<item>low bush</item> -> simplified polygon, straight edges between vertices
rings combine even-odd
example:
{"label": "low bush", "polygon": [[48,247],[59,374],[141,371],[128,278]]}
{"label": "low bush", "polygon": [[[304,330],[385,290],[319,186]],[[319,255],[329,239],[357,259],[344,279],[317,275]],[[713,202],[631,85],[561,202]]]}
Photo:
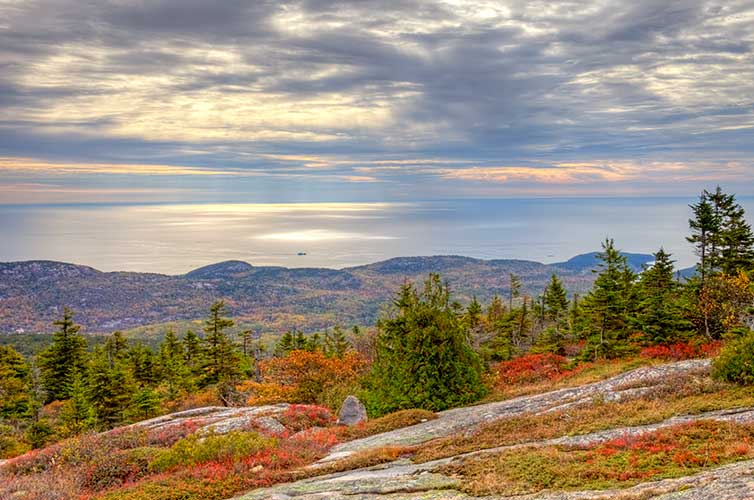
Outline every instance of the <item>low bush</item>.
{"label": "low bush", "polygon": [[210,462],[232,461],[276,446],[278,441],[276,438],[264,437],[254,432],[247,432],[237,431],[222,435],[209,435],[203,436],[194,434],[180,440],[173,445],[164,453],[157,457],[152,464],[152,468],[157,471],[163,471],[178,466],[186,466]]}
{"label": "low bush", "polygon": [[686,343],[681,342],[672,344],[665,344],[646,347],[640,351],[640,357],[651,359],[672,360],[677,361],[691,359],[710,357],[718,353],[722,344],[716,341],[702,344],[690,342]]}
{"label": "low bush", "polygon": [[402,410],[352,426],[339,426],[335,431],[338,438],[342,441],[357,439],[410,426],[426,421],[436,419],[437,415],[431,411],[420,409],[410,409],[406,410]]}
{"label": "low bush", "polygon": [[288,407],[286,411],[276,419],[292,432],[297,432],[314,427],[327,427],[335,423],[335,418],[329,409],[320,406],[312,405],[297,405],[295,404]]}
{"label": "low bush", "polygon": [[744,385],[749,385],[754,384],[754,331],[748,330],[741,336],[728,342],[713,362],[712,376],[718,379]]}
{"label": "low bush", "polygon": [[712,421],[701,421],[690,424],[682,424],[635,437],[620,438],[587,448],[550,447],[530,448],[511,450],[470,460],[459,465],[446,468],[445,472],[460,475],[464,490],[474,495],[495,495],[503,492],[508,495],[534,493],[544,489],[561,490],[624,488],[642,482],[689,475],[702,469],[749,458],[753,455],[750,444],[754,438],[754,426]]}
{"label": "low bush", "polygon": [[508,361],[504,361],[499,363],[496,368],[499,382],[506,385],[513,384],[529,383],[547,380],[554,380],[565,375],[569,372],[569,362],[565,357],[550,353],[541,353],[522,356]]}

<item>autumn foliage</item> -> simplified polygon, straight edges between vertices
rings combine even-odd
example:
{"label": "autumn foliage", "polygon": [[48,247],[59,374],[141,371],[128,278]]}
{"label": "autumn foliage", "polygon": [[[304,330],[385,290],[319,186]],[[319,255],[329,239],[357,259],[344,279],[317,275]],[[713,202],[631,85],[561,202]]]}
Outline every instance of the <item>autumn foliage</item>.
{"label": "autumn foliage", "polygon": [[367,367],[366,360],[359,354],[352,351],[347,353],[341,358],[327,356],[320,351],[312,351],[296,350],[283,357],[261,361],[262,382],[249,382],[238,388],[251,394],[248,400],[249,405],[277,402],[306,403],[322,403],[329,391],[355,384]]}
{"label": "autumn foliage", "polygon": [[523,356],[507,361],[499,363],[496,368],[500,383],[507,384],[517,384],[538,382],[548,380],[555,380],[563,376],[569,372],[568,368],[569,362],[565,357],[550,353],[543,353]]}

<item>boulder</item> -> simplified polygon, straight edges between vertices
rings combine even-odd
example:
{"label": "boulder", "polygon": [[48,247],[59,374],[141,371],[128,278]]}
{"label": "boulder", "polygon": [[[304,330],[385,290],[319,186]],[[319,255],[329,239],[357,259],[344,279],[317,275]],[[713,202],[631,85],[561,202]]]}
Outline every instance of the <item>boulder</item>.
{"label": "boulder", "polygon": [[360,402],[358,398],[350,394],[344,401],[339,412],[337,423],[341,425],[353,426],[361,422],[367,422],[367,414],[364,405]]}

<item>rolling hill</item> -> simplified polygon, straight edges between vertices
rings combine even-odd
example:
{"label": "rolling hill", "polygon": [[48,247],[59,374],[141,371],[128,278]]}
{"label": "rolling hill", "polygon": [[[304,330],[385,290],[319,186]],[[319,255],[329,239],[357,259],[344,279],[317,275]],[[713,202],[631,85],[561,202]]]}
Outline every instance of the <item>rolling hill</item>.
{"label": "rolling hill", "polygon": [[[520,275],[524,285],[524,293],[534,296],[540,293],[552,273],[560,275],[570,293],[584,293],[591,285],[596,253],[579,255],[563,263],[547,264],[523,260],[484,260],[458,256],[402,257],[362,266],[341,269],[265,267],[257,267],[242,261],[227,261],[200,268],[183,275],[124,272],[102,272],[86,266],[50,261],[29,261],[0,263],[0,333],[43,333],[52,331],[52,322],[60,316],[64,305],[76,311],[76,319],[88,333],[100,333],[174,321],[188,321],[202,318],[213,300],[225,299],[233,317],[271,331],[281,331],[293,327],[309,330],[327,327],[336,324],[372,324],[381,308],[405,280],[420,281],[430,272],[439,272],[450,284],[456,298],[465,303],[475,294],[484,303],[497,294],[505,296],[508,292],[508,273]],[[637,270],[652,260],[651,254],[629,254],[631,267]]]}

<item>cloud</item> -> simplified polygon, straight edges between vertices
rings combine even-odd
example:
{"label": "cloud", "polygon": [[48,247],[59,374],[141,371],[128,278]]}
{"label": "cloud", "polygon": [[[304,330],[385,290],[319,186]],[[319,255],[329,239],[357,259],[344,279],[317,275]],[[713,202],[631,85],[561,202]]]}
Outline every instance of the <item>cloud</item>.
{"label": "cloud", "polygon": [[[754,6],[746,0],[601,1],[597,2],[447,0],[390,2],[300,0],[210,3],[193,0],[78,2],[71,0],[34,0],[0,3],[0,156],[59,166],[39,167],[32,175],[124,173],[186,176],[268,176],[316,185],[371,186],[373,196],[437,195],[445,182],[535,182],[544,190],[574,184],[603,189],[604,183],[639,182],[644,178],[670,181],[680,174],[671,165],[694,163],[683,179],[721,177],[736,162],[746,164],[754,153]],[[741,186],[754,193],[754,180],[743,181]],[[212,189],[227,190],[229,185],[217,182]]]}

